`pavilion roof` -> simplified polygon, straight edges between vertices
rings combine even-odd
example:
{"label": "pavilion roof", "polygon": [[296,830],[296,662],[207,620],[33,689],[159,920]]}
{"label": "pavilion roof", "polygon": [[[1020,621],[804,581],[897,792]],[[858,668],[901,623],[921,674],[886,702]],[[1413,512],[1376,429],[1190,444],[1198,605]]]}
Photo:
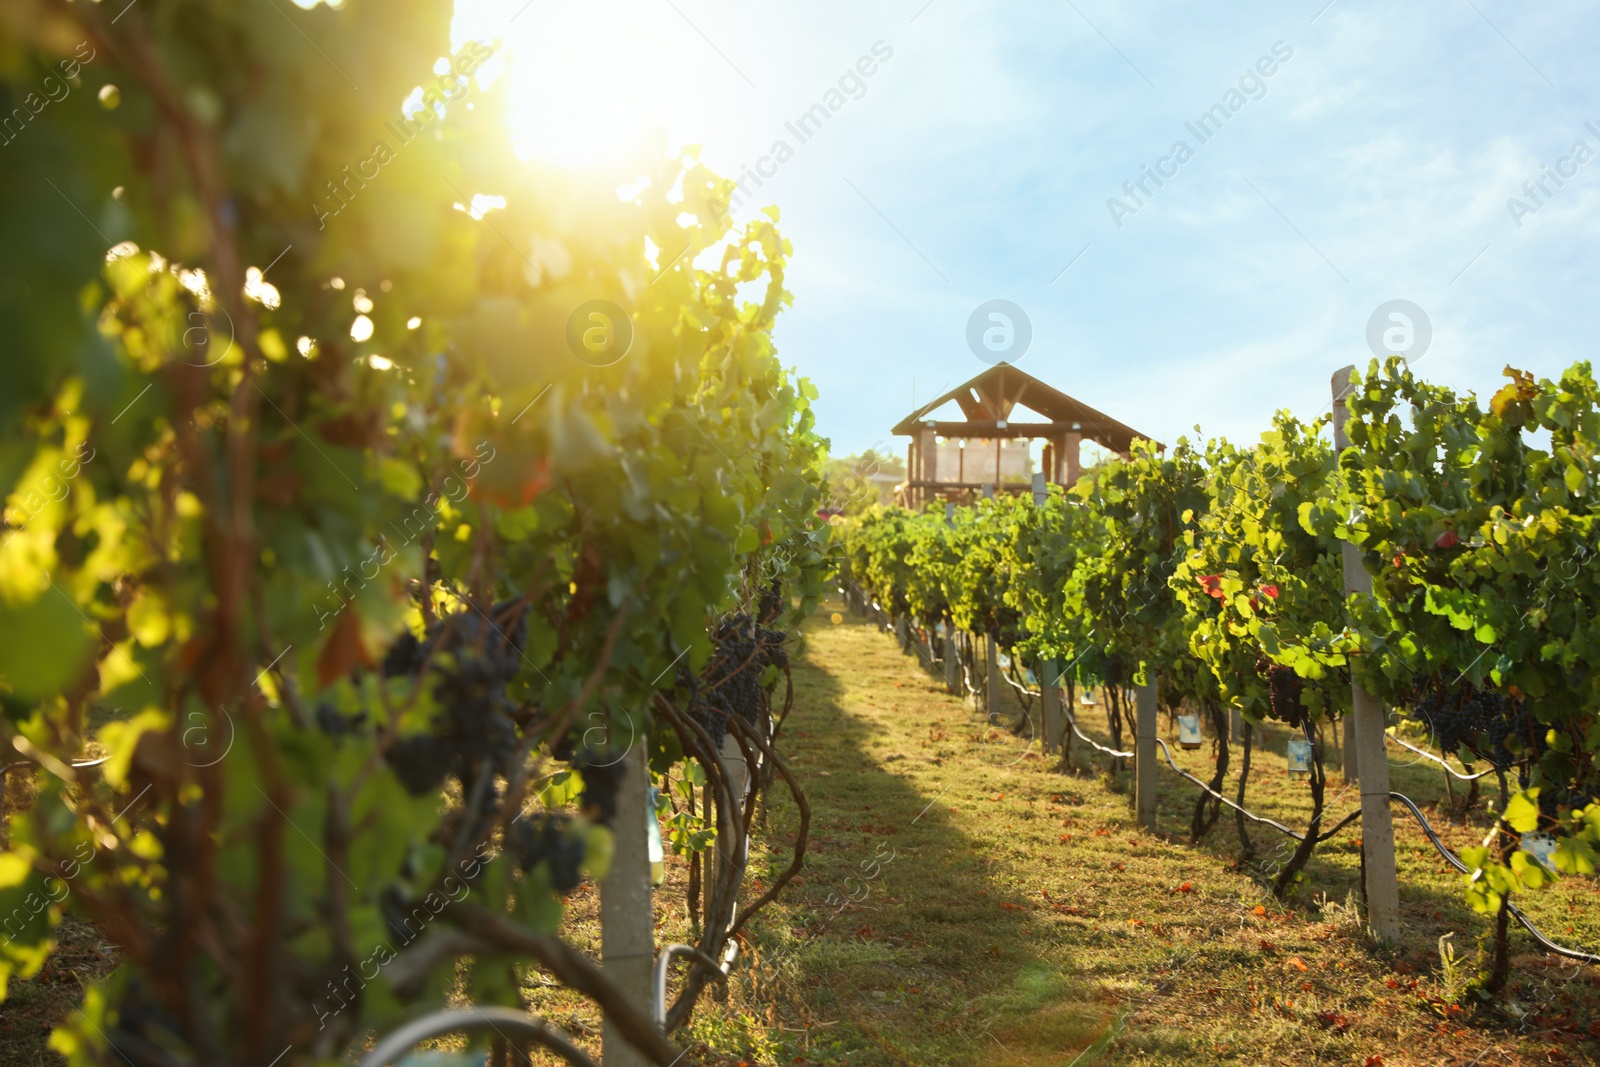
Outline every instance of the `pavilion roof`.
{"label": "pavilion roof", "polygon": [[[940,436],[960,438],[1049,437],[1068,431],[1081,433],[1083,437],[1121,454],[1129,453],[1133,439],[1148,437],[1138,431],[1009,364],[1002,361],[910,413],[893,428],[894,435],[909,436],[930,425]],[[966,420],[962,422],[930,421],[926,416],[954,399]],[[1019,403],[1051,421],[1044,423],[1011,421],[1010,415]]]}

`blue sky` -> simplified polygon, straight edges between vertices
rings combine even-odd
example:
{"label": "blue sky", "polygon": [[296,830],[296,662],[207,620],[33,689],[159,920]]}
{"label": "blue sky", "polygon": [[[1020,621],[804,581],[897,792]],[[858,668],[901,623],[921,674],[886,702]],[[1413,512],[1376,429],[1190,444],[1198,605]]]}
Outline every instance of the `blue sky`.
{"label": "blue sky", "polygon": [[[1594,263],[1600,160],[1574,157],[1575,141],[1600,157],[1600,72],[1585,51],[1600,35],[1600,12],[1573,3],[1525,6],[1499,0],[1406,4],[1346,0],[1218,5],[1077,0],[1059,6],[931,3],[766,5],[657,0],[585,4],[577,18],[596,27],[593,48],[651,63],[647,92],[676,136],[703,141],[706,161],[733,177],[784,138],[794,150],[735,217],[775,203],[795,249],[788,281],[796,299],[777,329],[782,356],[820,386],[819,424],[841,454],[889,440],[888,428],[920,401],[984,368],[965,343],[968,316],[987,299],[1010,299],[1029,314],[1034,338],[1019,366],[1162,441],[1193,430],[1252,440],[1280,406],[1309,417],[1327,406],[1331,371],[1368,360],[1367,320],[1384,301],[1410,299],[1427,313],[1434,337],[1416,370],[1437,381],[1489,393],[1507,361],[1549,376],[1589,354],[1599,304]],[[876,43],[892,51],[803,145],[785,125],[821,101]],[[1179,139],[1195,153],[1119,227],[1106,202],[1168,155]],[[1277,45],[1281,58],[1204,145],[1185,127],[1224,96]],[[517,22],[529,52],[571,49],[542,0]],[[1533,208],[1514,220],[1508,198]],[[1541,167],[1566,170],[1559,187]],[[1543,178],[1537,201],[1522,185]]]}

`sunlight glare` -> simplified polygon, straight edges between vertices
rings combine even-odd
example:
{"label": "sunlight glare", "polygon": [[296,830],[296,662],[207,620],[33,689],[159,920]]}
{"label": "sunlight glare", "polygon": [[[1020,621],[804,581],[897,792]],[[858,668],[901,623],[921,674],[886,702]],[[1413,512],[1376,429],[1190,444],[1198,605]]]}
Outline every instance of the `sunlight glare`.
{"label": "sunlight glare", "polygon": [[519,15],[521,0],[509,7],[497,0],[458,0],[452,36],[459,42],[472,38],[494,39],[503,35],[509,133],[515,153],[524,160],[571,170],[614,171],[648,147],[654,130],[663,130],[670,145],[707,140],[716,100],[727,92],[723,73],[706,64],[673,61],[673,49],[694,33],[668,5],[633,1],[601,3],[566,0],[529,6]]}

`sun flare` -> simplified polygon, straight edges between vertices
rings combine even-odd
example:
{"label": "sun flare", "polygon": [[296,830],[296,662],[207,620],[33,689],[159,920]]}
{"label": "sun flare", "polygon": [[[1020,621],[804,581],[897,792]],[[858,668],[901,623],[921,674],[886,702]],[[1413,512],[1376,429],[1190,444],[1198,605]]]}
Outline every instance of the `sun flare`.
{"label": "sun flare", "polygon": [[459,0],[453,33],[457,43],[472,39],[504,39],[503,58],[486,67],[486,78],[504,77],[507,82],[509,135],[516,154],[526,160],[571,170],[612,171],[635,159],[663,133],[670,146],[704,142],[717,136],[709,101],[716,100],[717,76],[700,65],[672,61],[668,43],[692,31],[667,4],[563,2],[523,6],[526,0]]}

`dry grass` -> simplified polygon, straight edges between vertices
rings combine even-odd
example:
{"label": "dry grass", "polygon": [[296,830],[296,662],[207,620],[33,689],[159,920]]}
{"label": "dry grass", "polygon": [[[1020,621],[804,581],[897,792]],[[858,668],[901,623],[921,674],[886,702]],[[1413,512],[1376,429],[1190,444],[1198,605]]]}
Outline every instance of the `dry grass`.
{"label": "dry grass", "polygon": [[115,966],[115,951],[91,924],[68,918],[56,930],[56,948],[39,973],[29,980],[11,979],[4,1004],[0,1004],[0,1063],[8,1067],[56,1067],[64,1062],[58,1054],[46,1048],[49,1031],[81,1004],[85,987],[109,972]]}

